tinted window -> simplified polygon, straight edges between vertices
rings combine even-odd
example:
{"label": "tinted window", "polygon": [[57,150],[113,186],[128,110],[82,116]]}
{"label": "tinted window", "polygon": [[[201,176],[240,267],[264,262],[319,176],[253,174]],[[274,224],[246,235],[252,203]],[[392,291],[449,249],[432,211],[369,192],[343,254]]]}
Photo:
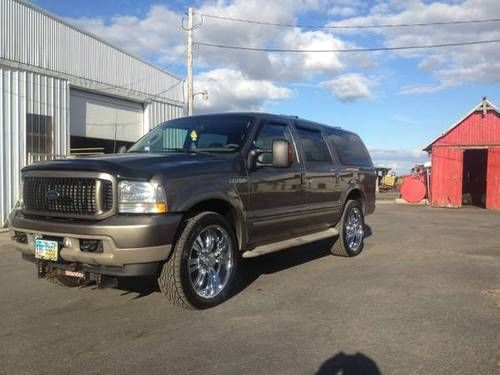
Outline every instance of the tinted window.
{"label": "tinted window", "polygon": [[[261,128],[254,142],[255,146],[260,149],[269,151],[272,150],[272,145],[274,140],[286,140],[293,145],[293,140],[289,129],[287,125],[282,124],[272,123],[265,123]],[[272,154],[267,153],[265,154],[261,154],[258,159],[260,163],[268,164],[272,164]]]}
{"label": "tinted window", "polygon": [[341,163],[345,165],[372,167],[371,159],[367,150],[360,138],[355,134],[333,130],[327,137],[332,148],[335,149]]}
{"label": "tinted window", "polygon": [[313,130],[302,128],[297,128],[297,130],[304,154],[307,169],[312,171],[317,170],[324,170],[324,166],[331,166],[332,162],[331,156],[329,152],[328,147],[320,131]]}
{"label": "tinted window", "polygon": [[233,116],[215,116],[199,116],[188,118],[184,118],[168,121],[158,126],[143,137],[130,149],[130,152],[160,152],[181,151],[198,150],[208,152],[234,152],[240,149],[244,141],[248,129],[252,121],[252,117],[235,115]]}

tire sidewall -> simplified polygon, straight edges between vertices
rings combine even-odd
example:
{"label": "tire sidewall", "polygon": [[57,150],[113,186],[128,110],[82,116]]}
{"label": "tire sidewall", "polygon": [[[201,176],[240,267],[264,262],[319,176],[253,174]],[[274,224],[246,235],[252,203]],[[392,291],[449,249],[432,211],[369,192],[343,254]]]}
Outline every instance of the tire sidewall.
{"label": "tire sidewall", "polygon": [[[364,228],[365,224],[363,211],[362,206],[357,200],[351,200],[347,202],[342,219],[342,239],[344,247],[349,256],[355,256],[362,252],[364,246],[365,232]],[[349,212],[354,208],[358,208],[361,213],[361,220],[363,228],[363,234],[359,248],[355,251],[351,249],[347,242],[346,235],[346,223]]]}
{"label": "tire sidewall", "polygon": [[[179,265],[180,269],[180,278],[183,290],[187,298],[192,305],[198,308],[208,308],[219,304],[229,298],[235,279],[239,262],[239,255],[236,238],[233,228],[224,217],[216,213],[207,213],[196,222],[189,233],[182,249],[178,249],[182,252]],[[230,276],[226,286],[218,295],[212,298],[204,298],[198,295],[191,284],[188,264],[190,255],[191,248],[195,240],[204,228],[211,225],[219,225],[225,229],[228,234],[231,244],[232,257],[233,263]]]}

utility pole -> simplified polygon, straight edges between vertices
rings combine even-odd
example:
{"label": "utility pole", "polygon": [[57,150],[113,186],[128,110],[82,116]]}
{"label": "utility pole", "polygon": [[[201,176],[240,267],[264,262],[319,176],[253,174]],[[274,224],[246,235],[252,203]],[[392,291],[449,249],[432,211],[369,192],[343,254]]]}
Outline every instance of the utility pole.
{"label": "utility pole", "polygon": [[193,91],[193,8],[189,7],[188,10],[187,40],[187,102],[188,116],[193,116],[193,98],[194,100]]}

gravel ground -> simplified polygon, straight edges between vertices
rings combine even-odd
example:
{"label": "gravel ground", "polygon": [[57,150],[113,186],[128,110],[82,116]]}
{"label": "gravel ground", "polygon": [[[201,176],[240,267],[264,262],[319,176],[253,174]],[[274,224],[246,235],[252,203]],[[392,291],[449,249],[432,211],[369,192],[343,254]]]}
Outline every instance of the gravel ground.
{"label": "gravel ground", "polygon": [[500,214],[477,209],[448,210],[385,204],[378,207],[376,213],[366,220],[373,234],[367,239],[365,250],[359,257],[347,259],[329,256],[330,240],[245,261],[245,283],[233,298],[216,308],[204,311],[185,311],[169,305],[159,293],[153,281],[124,280],[118,288],[98,290],[93,287],[69,289],[36,278],[34,266],[24,261],[5,242],[7,236],[0,233],[0,373],[56,374],[61,373],[189,373],[220,374],[250,373],[269,374],[346,374],[500,374]]}

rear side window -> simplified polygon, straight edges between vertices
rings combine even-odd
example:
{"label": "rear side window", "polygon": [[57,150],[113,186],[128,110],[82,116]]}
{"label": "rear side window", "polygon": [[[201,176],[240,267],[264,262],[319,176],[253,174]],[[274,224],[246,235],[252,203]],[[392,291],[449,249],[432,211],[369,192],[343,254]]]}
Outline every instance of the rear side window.
{"label": "rear side window", "polygon": [[327,165],[327,167],[331,167],[332,161],[327,145],[320,131],[298,127],[297,131],[303,151],[307,169],[311,171],[323,171]]}
{"label": "rear side window", "polygon": [[373,165],[369,154],[365,146],[359,137],[355,134],[333,130],[328,136],[327,138],[330,145],[336,152],[340,160],[343,165],[348,165],[366,167],[372,167]]}

